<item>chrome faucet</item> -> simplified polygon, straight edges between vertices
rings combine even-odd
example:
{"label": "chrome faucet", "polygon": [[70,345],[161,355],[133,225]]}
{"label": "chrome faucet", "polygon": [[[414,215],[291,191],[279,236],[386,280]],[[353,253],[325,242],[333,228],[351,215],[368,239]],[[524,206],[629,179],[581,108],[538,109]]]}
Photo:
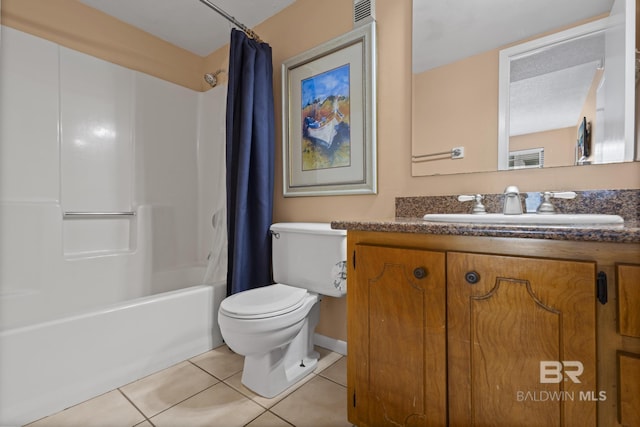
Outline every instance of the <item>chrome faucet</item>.
{"label": "chrome faucet", "polygon": [[486,214],[486,210],[484,204],[483,206],[482,201],[485,197],[480,194],[476,194],[475,196],[469,195],[462,195],[458,196],[458,201],[462,202],[471,201],[476,201],[472,211],[473,214]]}
{"label": "chrome faucet", "polygon": [[571,191],[563,192],[558,192],[548,191],[542,193],[543,200],[539,207],[537,208],[536,212],[539,214],[555,214],[555,208],[551,202],[551,198],[568,199],[573,199],[576,197],[576,193]]}
{"label": "chrome faucet", "polygon": [[520,201],[519,189],[515,186],[508,186],[504,192],[504,198],[503,215],[520,215],[523,213],[521,199]]}

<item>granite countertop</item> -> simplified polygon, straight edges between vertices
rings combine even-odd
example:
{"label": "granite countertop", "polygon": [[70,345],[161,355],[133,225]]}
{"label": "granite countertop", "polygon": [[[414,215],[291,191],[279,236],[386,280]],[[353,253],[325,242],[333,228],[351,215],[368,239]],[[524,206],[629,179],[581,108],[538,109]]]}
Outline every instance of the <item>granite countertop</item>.
{"label": "granite countertop", "polygon": [[394,218],[386,220],[336,221],[331,222],[332,228],[348,230],[429,234],[469,236],[528,238],[554,240],[628,243],[640,243],[640,228],[637,222],[626,221],[623,226],[592,226],[572,227],[560,226],[508,225],[457,223],[437,223],[425,221],[420,218]]}
{"label": "granite countertop", "polygon": [[[588,225],[576,227],[541,225],[511,225],[433,222],[423,221],[422,216],[429,213],[470,213],[471,204],[458,202],[457,196],[438,196],[404,197],[396,198],[396,218],[373,220],[331,221],[332,228],[348,230],[468,236],[527,238],[551,240],[632,243],[640,243],[640,190],[596,190],[594,191],[578,191],[575,200],[553,200],[557,213],[590,213],[613,214],[623,216],[624,225]],[[488,212],[499,212],[502,204],[503,194],[485,195],[484,202]],[[529,209],[540,202],[534,198],[540,193],[522,193],[523,204]]]}

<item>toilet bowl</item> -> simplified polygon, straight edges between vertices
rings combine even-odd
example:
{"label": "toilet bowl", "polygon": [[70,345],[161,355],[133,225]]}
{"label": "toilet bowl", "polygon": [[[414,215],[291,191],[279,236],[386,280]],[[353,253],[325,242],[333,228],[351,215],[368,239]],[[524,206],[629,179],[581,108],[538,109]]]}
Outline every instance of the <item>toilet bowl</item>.
{"label": "toilet bowl", "polygon": [[274,397],[312,372],[316,367],[319,355],[313,348],[313,334],[319,319],[319,303],[321,295],[342,296],[346,293],[346,279],[344,271],[346,255],[346,233],[341,230],[332,230],[328,224],[310,223],[286,223],[272,225],[273,259],[274,278],[278,283],[234,294],[222,301],[218,314],[218,320],[222,335],[229,348],[245,357],[242,379],[243,384],[256,393],[265,397]]}
{"label": "toilet bowl", "polygon": [[[281,295],[288,291],[294,295],[303,290],[304,295],[292,307],[279,309],[271,313],[259,313],[239,315],[221,306],[218,317],[221,330],[225,330],[224,336],[227,345],[237,353],[245,356],[245,363],[241,382],[254,392],[265,397],[273,397],[314,370],[318,359],[318,353],[313,350],[312,334],[319,320],[319,298],[317,294],[308,293],[304,290],[280,284],[276,284],[254,290],[263,295],[273,292]],[[229,298],[238,297],[236,303],[242,303],[245,295],[252,299],[254,291],[245,291]]]}

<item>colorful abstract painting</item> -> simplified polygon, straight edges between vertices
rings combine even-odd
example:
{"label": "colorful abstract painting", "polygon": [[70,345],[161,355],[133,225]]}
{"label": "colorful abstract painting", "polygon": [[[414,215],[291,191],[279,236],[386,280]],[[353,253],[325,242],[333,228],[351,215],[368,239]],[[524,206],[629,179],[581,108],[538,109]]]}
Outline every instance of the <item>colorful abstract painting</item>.
{"label": "colorful abstract painting", "polygon": [[349,166],[351,162],[350,113],[350,66],[347,64],[313,76],[301,81],[302,111],[302,169],[306,171]]}

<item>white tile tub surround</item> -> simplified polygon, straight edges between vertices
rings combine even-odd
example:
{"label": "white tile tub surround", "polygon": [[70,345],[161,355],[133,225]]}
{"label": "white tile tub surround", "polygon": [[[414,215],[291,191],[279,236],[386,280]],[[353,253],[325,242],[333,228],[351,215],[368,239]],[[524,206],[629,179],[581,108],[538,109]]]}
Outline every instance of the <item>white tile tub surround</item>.
{"label": "white tile tub surround", "polygon": [[39,202],[59,203],[59,180],[60,173],[58,135],[59,100],[58,94],[59,74],[58,47],[54,43],[2,26],[1,31],[0,67],[0,116],[1,120],[0,131],[1,150],[0,161],[0,201]]}
{"label": "white tile tub surround", "polygon": [[[46,321],[60,315],[155,293],[161,288],[150,278],[164,272],[207,265],[207,254],[226,248],[226,227],[211,228],[211,215],[224,211],[224,161],[224,128],[225,88],[200,93],[66,48],[2,25],[2,48],[0,52],[0,153],[0,309],[0,330]],[[64,211],[133,211],[137,215],[121,219],[61,219]],[[226,278],[226,262],[219,262],[215,271],[208,275],[208,282]]]}
{"label": "white tile tub surround", "polygon": [[[152,280],[150,256],[151,237],[149,231],[151,220],[151,207],[140,205],[136,216],[130,220],[136,245],[136,250],[117,252],[93,252],[75,256],[63,253],[62,242],[62,211],[60,205],[41,203],[0,203],[0,330],[7,330],[52,320],[65,315],[152,294],[154,286]],[[200,267],[201,278],[172,285],[177,286],[202,283],[204,268]]]}
{"label": "white tile tub surround", "polygon": [[64,47],[60,47],[60,105],[61,145],[61,204],[65,211],[115,212],[132,210],[133,190],[133,153],[134,87],[135,72],[131,70]]}
{"label": "white tile tub surround", "polygon": [[[50,293],[45,299],[74,296],[71,311],[86,308],[81,296],[96,300],[105,292],[108,296],[102,304],[116,302],[110,296],[115,293],[123,299],[141,296],[137,289],[151,290],[150,275],[196,265],[206,265],[209,253],[219,254],[218,270],[209,274],[209,281],[226,278],[226,263],[221,249],[226,248],[226,227],[212,228],[211,218],[216,213],[219,224],[225,224],[224,123],[226,90],[223,86],[201,93],[71,50],[2,25],[0,125],[0,202],[8,208],[1,207],[2,264],[14,272],[1,271],[0,293],[17,295],[41,291],[44,282]],[[137,216],[123,219],[60,219],[63,211],[135,211]],[[83,273],[90,264],[96,265],[93,276]],[[51,288],[73,286],[75,293]],[[112,288],[114,283],[122,283],[126,288]],[[69,262],[58,266],[61,255]],[[128,290],[135,281],[134,292]]]}
{"label": "white tile tub surround", "polygon": [[[122,212],[133,211],[133,136],[135,71],[131,70],[64,47],[59,47],[60,77],[60,86],[61,174],[61,205],[64,212]],[[70,255],[101,251],[124,251],[133,249],[131,222],[126,219],[67,220],[63,222],[63,245],[65,254]]]}
{"label": "white tile tub surround", "polygon": [[[153,206],[151,233],[154,239],[152,261],[157,270],[169,270],[198,261],[206,262],[206,254],[197,254],[198,232],[207,232],[211,228],[198,230],[198,131],[197,127],[198,109],[198,93],[141,73],[136,73],[135,84],[136,88],[135,151],[136,164],[135,203]],[[212,144],[224,144],[224,141],[206,141]],[[213,191],[205,197],[216,197]]]}

